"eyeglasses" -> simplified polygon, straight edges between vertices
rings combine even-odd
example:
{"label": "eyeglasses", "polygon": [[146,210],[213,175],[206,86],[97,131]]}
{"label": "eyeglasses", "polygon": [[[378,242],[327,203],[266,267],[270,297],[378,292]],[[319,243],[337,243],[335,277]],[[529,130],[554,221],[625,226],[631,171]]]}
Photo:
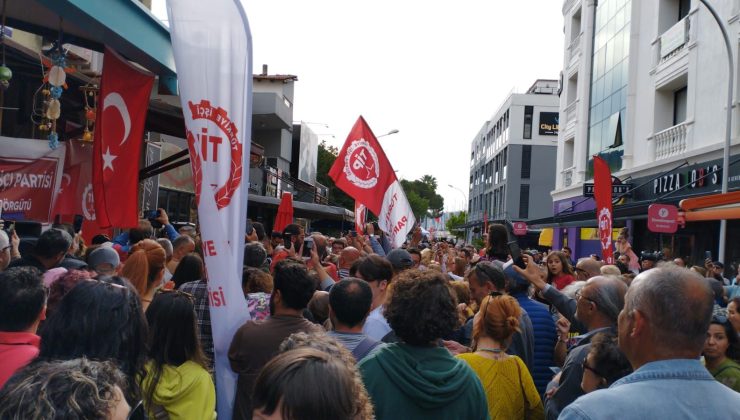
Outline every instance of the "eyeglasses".
{"label": "eyeglasses", "polygon": [[595,301],[583,295],[582,294],[580,290],[578,292],[577,290],[575,294],[576,300],[584,299],[595,305],[597,304]]}
{"label": "eyeglasses", "polygon": [[725,324],[729,321],[728,320],[727,316],[721,315],[714,315],[712,318],[711,322],[714,323]]}
{"label": "eyeglasses", "polygon": [[127,417],[127,420],[144,420],[147,418],[145,408],[143,404],[143,401],[139,401],[134,407],[132,407]]}
{"label": "eyeglasses", "polygon": [[594,368],[588,365],[587,360],[588,359],[584,359],[582,363],[582,368],[584,372],[587,370],[589,370],[599,377],[606,377]]}
{"label": "eyeglasses", "polygon": [[180,290],[174,289],[159,289],[156,293],[157,295],[162,294],[173,294],[173,293],[179,296],[183,296],[187,298],[192,302],[190,303],[194,303],[195,300],[194,295],[191,294]]}

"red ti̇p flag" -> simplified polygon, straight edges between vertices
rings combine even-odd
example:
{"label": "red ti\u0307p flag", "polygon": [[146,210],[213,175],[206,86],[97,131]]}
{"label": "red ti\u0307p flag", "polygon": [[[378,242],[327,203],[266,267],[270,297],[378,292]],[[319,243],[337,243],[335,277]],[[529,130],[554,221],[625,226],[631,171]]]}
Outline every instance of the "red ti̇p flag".
{"label": "red ti\u0307p flag", "polygon": [[329,175],[338,187],[361,204],[378,216],[379,227],[388,234],[391,244],[395,247],[399,247],[405,241],[406,235],[413,226],[415,219],[410,205],[390,163],[372,131],[364,119],[360,116],[348,136],[342,149],[330,170]]}
{"label": "red ti\u0307p flag", "polygon": [[154,78],[152,74],[136,68],[107,47],[105,51],[95,130],[93,157],[93,184],[96,219],[99,226],[105,228],[114,226],[123,228],[134,227],[138,224],[137,194],[139,162],[145,119]]}
{"label": "red ti\u0307p flag", "polygon": [[600,242],[602,249],[602,259],[608,264],[614,264],[612,241],[612,224],[613,220],[612,209],[612,181],[611,174],[608,163],[598,156],[594,156],[594,194],[596,205],[596,211]]}

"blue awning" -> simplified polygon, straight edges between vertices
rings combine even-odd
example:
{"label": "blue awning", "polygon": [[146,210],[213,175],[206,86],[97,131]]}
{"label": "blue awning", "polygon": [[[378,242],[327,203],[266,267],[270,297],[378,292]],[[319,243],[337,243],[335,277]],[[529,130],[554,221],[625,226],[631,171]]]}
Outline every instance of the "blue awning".
{"label": "blue awning", "polygon": [[159,84],[173,94],[177,93],[175,62],[171,46],[169,30],[144,6],[137,0],[25,0],[6,2],[7,26],[44,36],[50,39],[56,39],[60,29],[64,32],[63,42],[102,52],[105,44],[128,59],[139,64],[160,77]]}

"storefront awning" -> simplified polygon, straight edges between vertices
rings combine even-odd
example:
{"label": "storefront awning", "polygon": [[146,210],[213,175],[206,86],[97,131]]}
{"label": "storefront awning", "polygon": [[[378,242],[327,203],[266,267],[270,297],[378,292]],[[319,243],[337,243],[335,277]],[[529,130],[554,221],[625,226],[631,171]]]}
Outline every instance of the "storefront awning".
{"label": "storefront awning", "polygon": [[24,0],[20,1],[6,1],[7,26],[40,35],[52,40],[57,39],[61,30],[63,34],[63,42],[102,52],[105,44],[128,59],[141,65],[159,76],[159,86],[165,86],[170,93],[176,93],[176,79],[175,64],[171,46],[169,31],[147,8],[138,1],[134,0]]}
{"label": "storefront awning", "polygon": [[684,211],[684,217],[685,221],[705,221],[729,219],[740,219],[740,190],[723,194],[716,194],[682,200],[678,206]]}
{"label": "storefront awning", "polygon": [[[345,221],[354,222],[354,213],[344,208],[298,201],[293,201],[294,212],[294,216],[300,218],[315,219],[323,219]],[[255,204],[277,208],[280,203],[280,199],[276,197],[262,196],[261,195],[249,194],[249,206]]]}

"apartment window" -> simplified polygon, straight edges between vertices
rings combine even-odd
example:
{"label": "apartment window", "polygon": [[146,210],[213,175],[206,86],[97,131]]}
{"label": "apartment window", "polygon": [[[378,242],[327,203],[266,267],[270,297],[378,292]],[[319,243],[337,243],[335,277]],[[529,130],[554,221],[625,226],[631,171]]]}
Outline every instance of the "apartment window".
{"label": "apartment window", "polygon": [[529,202],[529,196],[530,186],[527,184],[521,184],[520,187],[520,191],[519,214],[519,218],[524,219],[528,219],[529,215],[528,216]]}
{"label": "apartment window", "polygon": [[687,106],[687,87],[682,87],[684,88],[679,89],[674,92],[673,126],[679,124],[686,120]]}
{"label": "apartment window", "polygon": [[508,148],[504,148],[501,154],[502,156],[503,161],[502,180],[506,181],[507,171],[507,152]]}
{"label": "apartment window", "polygon": [[532,132],[533,110],[534,106],[525,106],[524,122],[523,137],[525,139],[532,139]]}
{"label": "apartment window", "polygon": [[687,16],[688,16],[690,10],[691,4],[691,0],[679,0],[678,9],[678,19],[679,21]]}
{"label": "apartment window", "polygon": [[526,179],[530,178],[531,168],[531,162],[532,146],[528,145],[524,145],[522,149],[521,173],[521,178]]}

